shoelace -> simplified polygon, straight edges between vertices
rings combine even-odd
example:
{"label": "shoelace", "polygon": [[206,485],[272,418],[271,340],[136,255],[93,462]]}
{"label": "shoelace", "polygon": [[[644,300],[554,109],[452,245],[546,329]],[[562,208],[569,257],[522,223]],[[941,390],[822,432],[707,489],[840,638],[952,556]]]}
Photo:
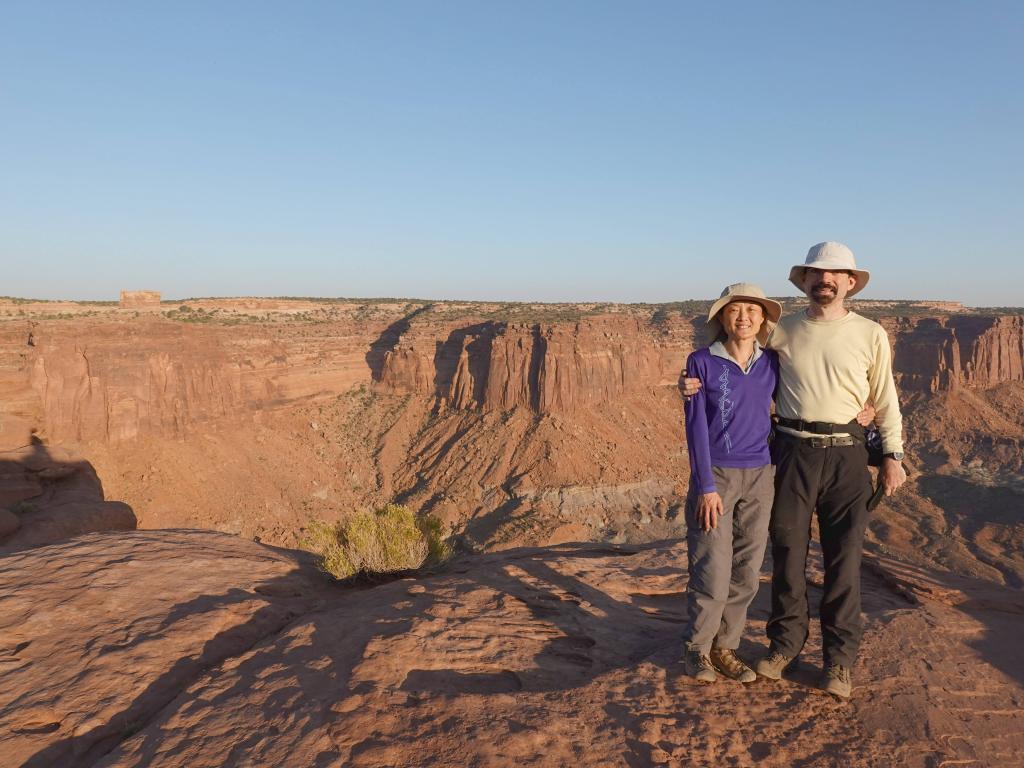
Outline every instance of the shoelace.
{"label": "shoelace", "polygon": [[838,680],[845,683],[850,681],[850,673],[848,669],[838,664],[830,664],[827,668],[826,673],[829,678]]}
{"label": "shoelace", "polygon": [[739,674],[746,671],[747,667],[734,653],[720,653],[718,659],[721,666],[726,668],[728,672],[735,674]]}
{"label": "shoelace", "polygon": [[708,656],[707,656],[698,652],[691,652],[691,663],[699,669],[703,669],[714,670],[714,667]]}
{"label": "shoelace", "polygon": [[770,665],[774,665],[783,662],[789,663],[790,659],[780,652],[774,651],[766,658],[766,662]]}

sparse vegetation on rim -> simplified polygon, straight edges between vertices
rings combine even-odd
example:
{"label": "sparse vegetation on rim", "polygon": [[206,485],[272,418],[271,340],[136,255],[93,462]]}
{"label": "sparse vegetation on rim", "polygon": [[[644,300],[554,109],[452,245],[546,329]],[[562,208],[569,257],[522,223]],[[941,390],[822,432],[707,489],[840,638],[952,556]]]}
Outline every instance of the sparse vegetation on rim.
{"label": "sparse vegetation on rim", "polygon": [[195,308],[183,304],[175,309],[168,310],[161,313],[165,318],[179,322],[205,324],[212,323],[223,325],[236,325],[244,323],[260,323],[273,322],[273,318],[237,312],[222,313],[220,309],[207,310],[201,307]]}

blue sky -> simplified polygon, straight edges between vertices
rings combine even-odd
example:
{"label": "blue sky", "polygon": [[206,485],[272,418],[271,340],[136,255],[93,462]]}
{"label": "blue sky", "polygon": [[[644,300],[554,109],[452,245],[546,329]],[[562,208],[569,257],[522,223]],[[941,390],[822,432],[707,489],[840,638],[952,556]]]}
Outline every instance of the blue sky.
{"label": "blue sky", "polygon": [[755,280],[773,295],[793,295],[785,276],[815,241],[845,241],[873,276],[865,298],[950,298],[976,305],[1024,305],[1024,77],[1024,5],[1015,2],[757,3],[617,2],[380,2],[5,2],[0,9],[0,295],[110,300],[122,288],[154,288],[171,297],[226,295],[402,296],[469,299],[661,301],[716,296],[727,282]]}

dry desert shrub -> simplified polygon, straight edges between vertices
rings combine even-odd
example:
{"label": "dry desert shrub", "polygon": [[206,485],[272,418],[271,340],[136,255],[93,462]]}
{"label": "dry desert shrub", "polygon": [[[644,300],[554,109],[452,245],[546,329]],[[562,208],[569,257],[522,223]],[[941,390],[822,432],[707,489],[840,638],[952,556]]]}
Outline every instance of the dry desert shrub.
{"label": "dry desert shrub", "polygon": [[442,564],[451,557],[451,547],[445,539],[442,521],[429,516],[417,517],[412,511],[401,505],[389,504],[381,508],[357,513],[340,522],[332,524],[314,520],[308,527],[305,545],[319,556],[321,569],[339,579],[344,579],[359,575],[377,575],[428,568]]}

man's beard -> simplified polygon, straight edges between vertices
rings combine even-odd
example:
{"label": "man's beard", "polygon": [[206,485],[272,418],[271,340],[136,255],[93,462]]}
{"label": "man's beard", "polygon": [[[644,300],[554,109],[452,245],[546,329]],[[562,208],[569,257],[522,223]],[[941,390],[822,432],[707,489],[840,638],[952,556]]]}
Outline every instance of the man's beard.
{"label": "man's beard", "polygon": [[[810,294],[810,299],[815,303],[821,306],[827,306],[834,302],[838,294],[837,287],[828,284],[820,283],[812,287]],[[818,291],[822,288],[827,288],[832,291]]]}

